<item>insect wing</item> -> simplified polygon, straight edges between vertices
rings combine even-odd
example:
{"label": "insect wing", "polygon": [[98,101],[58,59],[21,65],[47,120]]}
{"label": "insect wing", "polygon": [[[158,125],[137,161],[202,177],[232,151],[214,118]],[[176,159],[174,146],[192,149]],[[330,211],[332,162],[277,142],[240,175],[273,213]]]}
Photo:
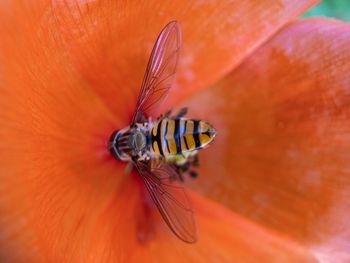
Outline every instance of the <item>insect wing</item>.
{"label": "insect wing", "polygon": [[132,123],[138,122],[139,123],[146,121],[148,116],[153,114],[156,107],[164,98],[167,94],[174,80],[178,61],[179,53],[181,46],[181,32],[177,21],[173,21],[168,23],[161,32],[153,48],[146,70],[136,108],[133,118]]}
{"label": "insect wing", "polygon": [[140,175],[144,182],[153,200],[166,223],[176,236],[185,242],[189,243],[193,243],[197,241],[196,226],[194,218],[194,214],[189,200],[184,189],[184,188],[171,181],[175,178],[179,178],[177,172],[169,165],[165,163],[162,164],[158,167],[150,170],[149,165],[143,163],[137,162],[136,165]]}

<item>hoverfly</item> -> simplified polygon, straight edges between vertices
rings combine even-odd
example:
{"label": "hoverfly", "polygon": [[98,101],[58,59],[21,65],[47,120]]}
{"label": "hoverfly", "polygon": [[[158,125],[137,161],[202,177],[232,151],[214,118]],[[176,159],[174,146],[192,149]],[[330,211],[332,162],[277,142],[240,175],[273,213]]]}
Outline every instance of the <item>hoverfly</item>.
{"label": "hoverfly", "polygon": [[190,167],[198,165],[197,150],[209,144],[215,136],[215,129],[209,124],[203,121],[183,118],[187,111],[185,107],[175,116],[171,116],[171,110],[154,120],[151,119],[152,113],[167,94],[175,77],[181,43],[181,32],[177,21],[172,21],[165,26],[158,37],[149,60],[134,114],[130,125],[123,129],[116,131],[111,135],[109,143],[109,150],[116,159],[128,162],[135,166],[158,210],[169,227],[177,237],[186,242],[192,243],[197,240],[195,220],[190,202],[181,184],[183,172],[192,172]]}

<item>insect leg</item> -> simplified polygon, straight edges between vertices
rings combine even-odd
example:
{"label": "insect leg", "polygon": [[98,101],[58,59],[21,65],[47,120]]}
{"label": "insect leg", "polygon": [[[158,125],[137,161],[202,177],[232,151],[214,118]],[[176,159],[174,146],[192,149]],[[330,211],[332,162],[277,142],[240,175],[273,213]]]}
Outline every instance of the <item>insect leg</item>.
{"label": "insect leg", "polygon": [[199,165],[199,160],[198,153],[196,152],[191,156],[187,157],[185,162],[180,164],[181,163],[178,163],[176,164],[178,172],[181,176],[180,180],[182,181],[183,179],[183,174],[188,174],[190,177],[195,178],[198,176],[196,171],[192,168],[198,167]]}
{"label": "insect leg", "polygon": [[192,178],[197,178],[198,176],[197,172],[193,171],[195,170],[190,170],[189,173]]}
{"label": "insect leg", "polygon": [[184,117],[187,113],[188,112],[188,108],[186,107],[182,107],[184,108],[181,108],[177,114],[176,116],[175,114],[175,118],[180,118]]}
{"label": "insect leg", "polygon": [[160,121],[161,119],[168,118],[170,116],[172,112],[172,108],[171,108],[163,114],[160,115],[157,120]]}
{"label": "insect leg", "polygon": [[194,157],[193,155],[193,159],[191,163],[194,167],[198,167],[200,163],[199,162],[199,158],[197,153]]}

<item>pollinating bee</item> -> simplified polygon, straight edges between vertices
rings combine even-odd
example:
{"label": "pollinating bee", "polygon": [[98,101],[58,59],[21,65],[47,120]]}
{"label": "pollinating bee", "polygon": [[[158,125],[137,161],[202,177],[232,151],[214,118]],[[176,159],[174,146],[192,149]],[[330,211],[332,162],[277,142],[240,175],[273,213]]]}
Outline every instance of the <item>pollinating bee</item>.
{"label": "pollinating bee", "polygon": [[131,163],[137,170],[165,222],[177,237],[186,242],[191,243],[197,241],[197,234],[193,211],[189,200],[184,189],[181,185],[185,173],[195,176],[193,168],[198,165],[198,150],[208,145],[215,136],[215,129],[206,121],[184,118],[187,112],[186,108],[181,109],[176,115],[172,115],[171,111],[166,112],[153,121],[152,117],[157,107],[170,90],[175,77],[181,45],[181,33],[179,25],[175,20],[166,25],[160,34],[154,46],[148,63],[133,117],[130,125],[120,130],[115,131],[111,136],[108,144],[111,154],[118,160]]}

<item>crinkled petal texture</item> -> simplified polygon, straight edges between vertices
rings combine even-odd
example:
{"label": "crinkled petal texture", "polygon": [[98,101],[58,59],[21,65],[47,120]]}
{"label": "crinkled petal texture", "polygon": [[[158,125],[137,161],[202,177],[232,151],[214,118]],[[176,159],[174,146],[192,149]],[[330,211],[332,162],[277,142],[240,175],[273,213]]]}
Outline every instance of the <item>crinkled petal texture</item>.
{"label": "crinkled petal texture", "polygon": [[335,20],[311,19],[290,24],[256,52],[226,78],[214,87],[204,92],[187,103],[198,117],[209,118],[217,129],[217,139],[212,148],[202,154],[201,178],[194,185],[200,191],[225,204],[234,211],[259,224],[286,234],[311,248],[315,256],[322,262],[350,262],[350,194],[350,124],[350,25]]}
{"label": "crinkled petal texture", "polygon": [[[112,131],[128,124],[151,47],[161,27],[171,19],[178,19],[184,27],[183,58],[179,70],[179,83],[184,91],[171,98],[178,98],[193,92],[218,79],[295,16],[305,10],[313,1],[246,1],[235,4],[224,1],[216,3],[178,1],[174,3],[137,3],[114,1],[67,1],[35,1],[35,6],[11,1],[0,2],[0,89],[0,136],[0,258],[4,262],[138,262],[142,260],[166,262],[211,262],[254,261],[258,258],[267,262],[292,260],[298,262],[313,260],[305,249],[284,234],[265,229],[264,216],[257,224],[246,221],[227,210],[201,197],[193,196],[199,226],[200,242],[192,246],[181,243],[171,234],[145,196],[136,175],[124,175],[124,165],[112,159],[106,149],[106,142]],[[216,178],[208,177],[215,190]],[[227,175],[236,170],[228,167]],[[230,150],[223,146],[218,152]],[[263,213],[258,205],[256,213]],[[232,177],[226,176],[228,185]]]}
{"label": "crinkled petal texture", "polygon": [[[83,0],[77,1],[71,0],[67,1],[55,0],[51,13],[59,33],[73,63],[87,82],[103,99],[109,109],[118,115],[125,123],[130,120],[139,91],[146,65],[152,48],[161,28],[171,20],[178,20],[182,29],[183,42],[177,81],[178,87],[173,87],[173,93],[169,97],[167,107],[179,99],[209,85],[217,80],[224,74],[228,72],[258,46],[289,21],[318,1],[314,0],[292,1],[293,0],[281,1],[271,0],[257,1],[251,0],[242,2],[226,1],[169,1],[140,3],[136,1],[127,2],[110,0],[92,1]],[[122,98],[124,103],[117,103],[116,93]],[[130,105],[126,111],[125,104]]]}

